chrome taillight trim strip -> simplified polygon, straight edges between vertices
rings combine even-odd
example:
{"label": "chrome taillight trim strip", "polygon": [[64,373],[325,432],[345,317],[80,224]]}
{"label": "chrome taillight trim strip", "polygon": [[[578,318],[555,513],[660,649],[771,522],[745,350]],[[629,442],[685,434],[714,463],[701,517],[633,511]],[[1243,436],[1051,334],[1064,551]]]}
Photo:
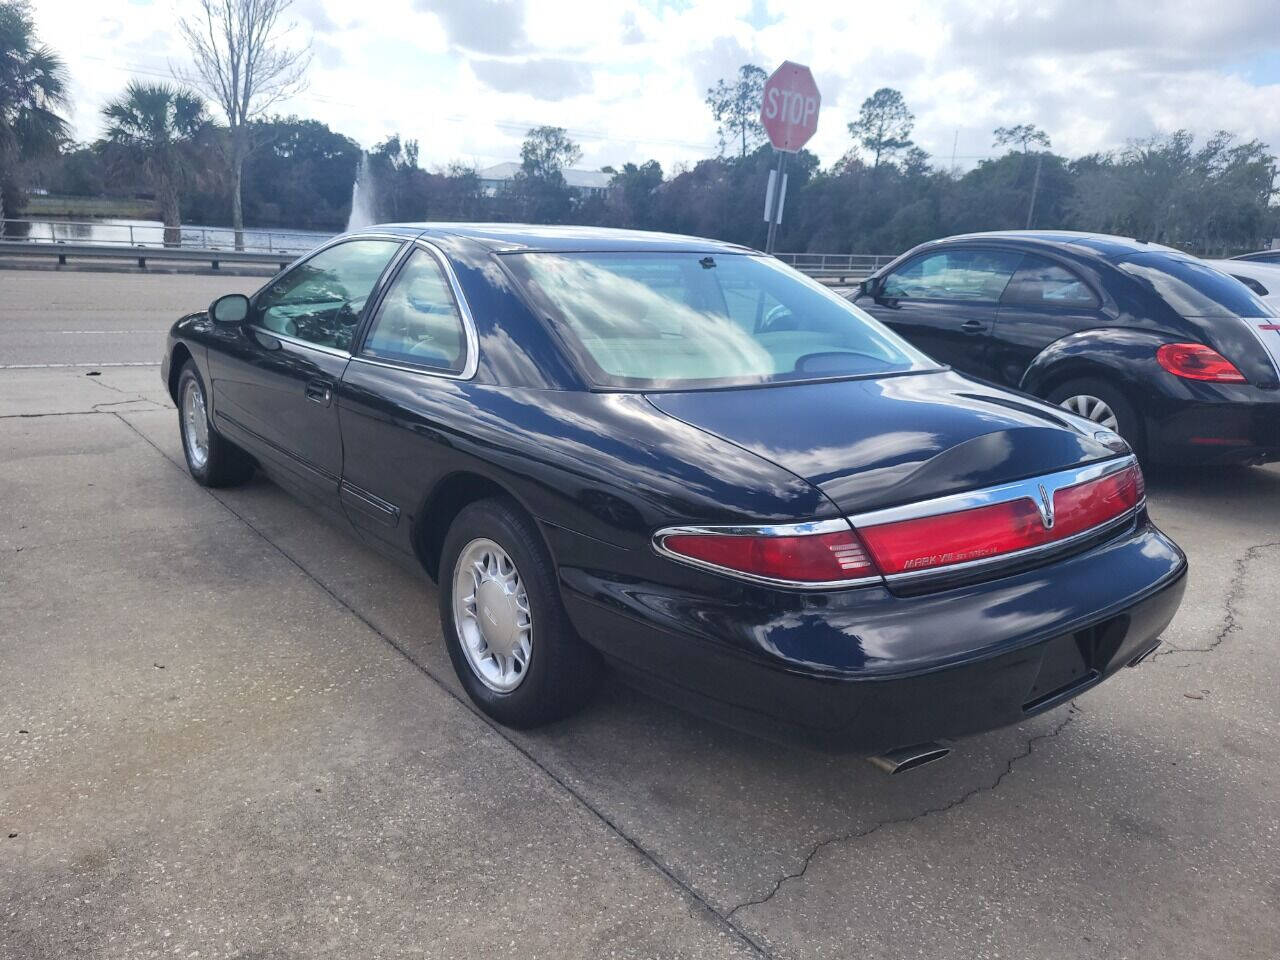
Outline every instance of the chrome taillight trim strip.
{"label": "chrome taillight trim strip", "polygon": [[849,516],[848,520],[855,529],[961,512],[976,508],[1027,499],[1039,504],[1041,500],[1039,488],[1043,487],[1050,498],[1058,491],[1120,472],[1138,463],[1133,455],[1114,459],[974,491],[970,491]]}
{"label": "chrome taillight trim strip", "polygon": [[[856,534],[860,528],[942,515],[1022,499],[1040,503],[1042,486],[1050,499],[1058,490],[1110,476],[1137,464],[1136,457],[1131,455],[991,487],[839,518],[784,524],[663,527],[652,535],[652,546],[657,553],[677,562],[756,584],[802,590],[825,590],[881,584],[902,584],[1009,564],[1040,554],[1069,549],[1072,544],[1117,530],[1132,522],[1146,503],[1145,495],[1134,507],[1100,524],[1067,537],[1020,550],[964,562],[890,574],[821,582],[795,581],[755,575],[676,553],[665,546],[666,538],[676,535],[767,536],[807,536],[852,530]],[[868,557],[874,564],[874,555],[868,550]]]}
{"label": "chrome taillight trim strip", "polygon": [[665,546],[666,538],[678,535],[781,537],[816,535],[851,531],[848,521],[842,518],[784,524],[709,526],[679,526],[660,529],[652,536],[652,546],[658,554],[680,563],[755,584],[799,590],[827,590],[883,584],[884,579],[879,575],[828,581],[795,581],[752,574],[676,553]]}

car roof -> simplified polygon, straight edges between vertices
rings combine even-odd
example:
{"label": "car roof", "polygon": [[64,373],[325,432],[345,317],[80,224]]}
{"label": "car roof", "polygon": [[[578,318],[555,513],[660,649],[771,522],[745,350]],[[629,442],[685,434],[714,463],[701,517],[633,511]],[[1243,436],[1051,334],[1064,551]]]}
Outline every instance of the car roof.
{"label": "car roof", "polygon": [[1159,244],[1126,237],[1095,233],[1060,230],[1009,230],[971,233],[948,237],[935,242],[940,244],[958,241],[990,240],[1030,247],[1057,248],[1067,247],[1078,253],[1097,256],[1110,261],[1124,260],[1139,254],[1156,252],[1187,256],[1181,251]]}
{"label": "car roof", "polygon": [[420,222],[376,225],[353,233],[391,233],[428,237],[455,237],[474,241],[497,251],[546,251],[551,252],[590,251],[594,252],[631,251],[754,253],[753,248],[716,240],[673,234],[632,230],[578,226],[559,226],[509,223],[474,223]]}

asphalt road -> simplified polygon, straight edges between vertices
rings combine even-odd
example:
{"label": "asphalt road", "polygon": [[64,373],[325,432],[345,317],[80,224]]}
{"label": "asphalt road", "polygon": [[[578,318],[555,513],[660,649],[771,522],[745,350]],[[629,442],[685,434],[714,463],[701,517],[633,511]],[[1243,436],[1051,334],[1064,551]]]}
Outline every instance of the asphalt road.
{"label": "asphalt road", "polygon": [[0,370],[52,364],[126,364],[158,362],[166,330],[181,314],[206,308],[217,295],[230,292],[252,293],[264,283],[263,278],[253,277],[0,270]]}
{"label": "asphalt road", "polygon": [[1280,957],[1280,659],[1274,585],[1280,578],[1280,471],[1272,468],[1151,476],[1152,514],[1186,548],[1194,566],[1186,600],[1158,656],[1058,710],[1017,727],[962,742],[946,761],[891,779],[861,761],[781,748],[694,719],[612,683],[583,715],[527,735],[494,728],[462,700],[440,640],[433,587],[393,566],[265,481],[212,494],[191,483],[182,466],[175,417],[152,366],[107,366],[154,363],[169,319],[257,279],[0,272],[0,958],[64,957],[773,957],[1266,958]]}

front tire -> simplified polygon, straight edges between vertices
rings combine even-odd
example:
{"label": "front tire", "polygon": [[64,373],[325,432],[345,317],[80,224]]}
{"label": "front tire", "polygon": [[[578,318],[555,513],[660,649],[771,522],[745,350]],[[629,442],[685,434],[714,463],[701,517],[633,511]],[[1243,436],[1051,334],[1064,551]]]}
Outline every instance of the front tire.
{"label": "front tire", "polygon": [[177,394],[180,433],[188,470],[197,483],[207,487],[225,487],[242,483],[252,476],[255,467],[252,459],[243,451],[217,433],[210,420],[205,386],[194,361],[188,360],[180,371]]}
{"label": "front tire", "polygon": [[533,522],[516,504],[503,498],[472,502],[459,512],[445,537],[440,564],[439,592],[442,629],[453,667],[469,697],[486,714],[506,726],[531,728],[564,717],[581,707],[595,690],[600,670],[599,656],[575,633],[561,601],[552,560]]}
{"label": "front tire", "polygon": [[1147,454],[1145,433],[1141,419],[1134,406],[1122,392],[1101,380],[1084,378],[1063,383],[1050,392],[1046,400],[1076,415],[1092,421],[1119,434],[1141,460]]}

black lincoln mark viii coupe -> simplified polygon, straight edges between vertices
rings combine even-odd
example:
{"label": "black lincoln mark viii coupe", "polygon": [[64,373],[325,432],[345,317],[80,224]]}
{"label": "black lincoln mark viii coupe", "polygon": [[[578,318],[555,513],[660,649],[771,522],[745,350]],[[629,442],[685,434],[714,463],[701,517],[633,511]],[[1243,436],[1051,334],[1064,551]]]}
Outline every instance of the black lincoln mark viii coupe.
{"label": "black lincoln mark viii coupe", "polygon": [[840,297],[752,249],[683,237],[600,229],[447,225],[389,225],[334,240],[283,272],[250,298],[230,294],[172,326],[162,372],[176,405],[191,475],[210,487],[244,481],[256,467],[355,529],[368,543],[424,569],[438,582],[444,637],[461,682],[481,709],[505,725],[530,726],[561,716],[585,700],[603,662],[668,699],[770,737],[795,737],[876,757],[892,769],[945,754],[933,741],[995,728],[1051,708],[1149,653],[1179,606],[1187,561],[1147,517],[1141,470],[1121,437],[1071,413],[967,379],[929,359]]}
{"label": "black lincoln mark viii coupe", "polygon": [[969,375],[1036,395],[1119,432],[1138,454],[1160,462],[1257,463],[1280,459],[1280,316],[1247,286],[1202,261],[1165,246],[1113,236],[1056,231],[1015,231],[951,237],[917,246],[863,282],[853,301],[935,359]]}

